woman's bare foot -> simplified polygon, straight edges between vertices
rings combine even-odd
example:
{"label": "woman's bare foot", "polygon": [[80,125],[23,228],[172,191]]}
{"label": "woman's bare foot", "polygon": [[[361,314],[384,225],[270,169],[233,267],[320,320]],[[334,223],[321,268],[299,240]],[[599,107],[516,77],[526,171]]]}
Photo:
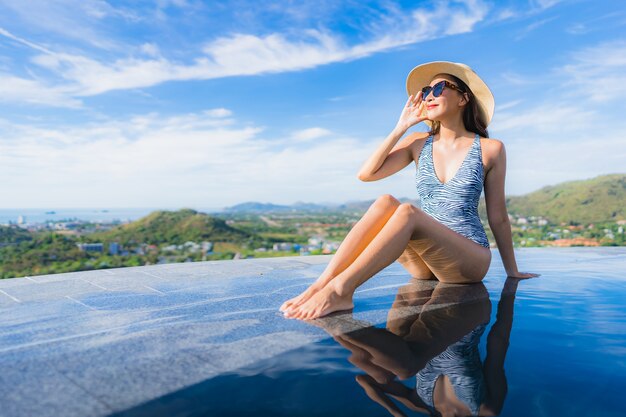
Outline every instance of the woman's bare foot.
{"label": "woman's bare foot", "polygon": [[316,293],[323,288],[329,282],[334,278],[333,276],[325,277],[322,275],[312,284],[304,291],[299,295],[284,302],[279,309],[282,313],[301,305],[307,301]]}
{"label": "woman's bare foot", "polygon": [[279,309],[280,311],[285,312],[288,310],[298,306],[307,301],[310,297],[324,287],[317,281],[310,285],[307,289],[297,296],[290,299],[284,302]]}
{"label": "woman's bare foot", "polygon": [[336,311],[352,309],[354,306],[352,300],[352,293],[348,294],[340,295],[331,281],[322,289],[317,292],[301,305],[291,309],[286,312],[285,317],[290,318],[295,318],[305,320],[321,317]]}

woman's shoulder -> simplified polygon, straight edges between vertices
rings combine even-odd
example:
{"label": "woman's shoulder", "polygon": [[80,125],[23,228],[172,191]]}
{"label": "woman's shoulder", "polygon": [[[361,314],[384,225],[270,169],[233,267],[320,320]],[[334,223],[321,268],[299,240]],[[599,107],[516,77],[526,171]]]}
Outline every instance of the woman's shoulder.
{"label": "woman's shoulder", "polygon": [[490,138],[480,137],[480,143],[482,150],[483,148],[483,153],[487,153],[497,155],[501,153],[504,148],[504,144],[501,140],[494,138]]}
{"label": "woman's shoulder", "polygon": [[481,142],[481,146],[485,146],[489,147],[496,148],[504,146],[503,142],[501,140],[494,138],[488,138],[480,136]]}
{"label": "woman's shoulder", "polygon": [[505,148],[504,144],[501,140],[494,138],[488,138],[480,137],[480,142],[482,153],[483,158],[483,162],[487,169],[488,169],[493,165],[495,161],[503,155]]}

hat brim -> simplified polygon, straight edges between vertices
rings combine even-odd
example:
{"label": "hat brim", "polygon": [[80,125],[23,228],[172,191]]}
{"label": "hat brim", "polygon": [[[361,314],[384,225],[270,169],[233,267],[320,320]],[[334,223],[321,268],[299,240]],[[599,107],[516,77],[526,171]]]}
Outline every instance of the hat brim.
{"label": "hat brim", "polygon": [[[490,124],[495,108],[495,102],[493,94],[484,81],[468,66],[464,64],[445,61],[435,61],[422,64],[417,66],[410,71],[406,80],[407,95],[416,95],[423,87],[428,85],[434,76],[440,73],[447,73],[457,77],[467,84],[476,99],[481,116],[484,121],[486,126]],[[433,122],[427,119],[424,122],[431,127]],[[426,117],[426,108],[424,107],[421,114]]]}

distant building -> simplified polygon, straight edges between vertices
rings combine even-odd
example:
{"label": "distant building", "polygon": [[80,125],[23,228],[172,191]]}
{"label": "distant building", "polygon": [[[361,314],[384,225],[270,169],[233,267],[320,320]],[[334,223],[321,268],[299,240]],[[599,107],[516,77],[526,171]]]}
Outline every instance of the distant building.
{"label": "distant building", "polygon": [[290,243],[284,242],[282,243],[277,243],[273,245],[273,250],[276,251],[287,251],[292,250],[293,245]]}
{"label": "distant building", "polygon": [[201,250],[201,245],[199,245],[195,242],[191,241],[187,241],[182,245],[182,249],[185,250],[187,250],[193,253],[197,252],[197,251]]}
{"label": "distant building", "polygon": [[341,243],[333,242],[328,242],[323,245],[323,249],[324,251],[328,251],[328,253],[336,251],[339,248],[340,244]]}
{"label": "distant building", "polygon": [[101,243],[77,243],[78,248],[83,251],[88,252],[103,252],[103,244]]}
{"label": "distant building", "polygon": [[19,225],[27,223],[26,222],[26,217],[22,215],[19,215],[17,220],[17,224]]}
{"label": "distant building", "polygon": [[113,242],[109,244],[109,254],[112,255],[119,255],[120,251],[120,247],[119,243],[115,242]]}

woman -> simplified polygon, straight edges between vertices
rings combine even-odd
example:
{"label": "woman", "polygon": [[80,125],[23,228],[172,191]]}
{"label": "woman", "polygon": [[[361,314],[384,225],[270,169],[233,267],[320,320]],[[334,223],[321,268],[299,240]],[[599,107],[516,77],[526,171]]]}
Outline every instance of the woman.
{"label": "woman", "polygon": [[[491,250],[477,210],[480,195],[484,186],[488,220],[508,277],[527,278],[539,275],[519,272],[515,260],[504,191],[506,160],[504,144],[496,139],[488,139],[487,127],[494,112],[494,96],[481,78],[467,65],[443,61],[436,61],[417,66],[409,74],[406,81],[409,97],[395,128],[363,166],[358,176],[362,181],[373,181],[385,178],[401,170],[413,161],[417,164],[416,182],[422,208],[400,202],[389,194],[379,197],[351,230],[321,276],[300,295],[283,303],[280,309],[287,318],[312,319],[337,311],[353,308],[352,296],[358,286],[398,259],[410,261],[405,268],[415,277],[422,279],[435,279],[447,283],[476,283],[482,281],[490,266]],[[431,127],[430,132],[413,132],[395,145],[410,127],[423,121]]]}

